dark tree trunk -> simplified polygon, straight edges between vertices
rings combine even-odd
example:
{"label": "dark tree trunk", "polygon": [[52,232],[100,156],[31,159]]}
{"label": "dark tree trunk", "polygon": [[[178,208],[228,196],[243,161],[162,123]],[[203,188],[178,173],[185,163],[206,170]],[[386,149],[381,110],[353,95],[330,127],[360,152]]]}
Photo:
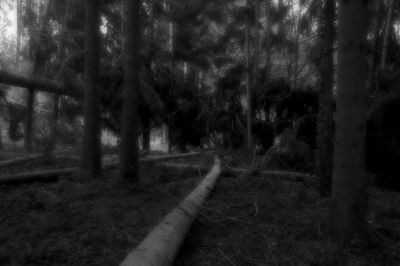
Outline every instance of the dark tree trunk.
{"label": "dark tree trunk", "polygon": [[321,14],[320,23],[321,53],[320,68],[320,86],[319,105],[318,128],[317,148],[316,159],[316,165],[315,170],[316,174],[319,178],[319,195],[322,197],[329,196],[331,191],[332,168],[333,162],[333,149],[334,127],[334,107],[333,94],[334,72],[334,60],[333,56],[335,36],[335,0],[326,0]]}
{"label": "dark tree trunk", "polygon": [[271,71],[271,27],[272,23],[271,14],[271,0],[266,0],[265,4],[265,8],[266,22],[267,23],[265,33],[266,44],[265,45],[266,58],[265,67],[265,87],[268,89],[267,87],[269,83],[270,79]]}
{"label": "dark tree trunk", "polygon": [[367,201],[366,196],[366,189],[367,183],[365,167],[366,116],[366,98],[367,94],[366,83],[368,71],[366,59],[367,55],[367,43],[368,15],[367,0],[348,0],[339,2],[338,43],[338,82],[334,161],[332,190],[333,202],[331,216],[331,232],[339,243],[347,243],[356,232],[364,228]]}
{"label": "dark tree trunk", "polygon": [[380,40],[380,30],[382,26],[383,22],[382,16],[380,14],[382,10],[383,3],[382,1],[384,0],[376,0],[374,8],[374,12],[373,25],[372,23],[373,29],[372,27],[373,34],[372,53],[370,59],[368,79],[368,83],[367,83],[370,95],[373,95],[377,88],[377,76],[378,56],[378,52]]}
{"label": "dark tree trunk", "polygon": [[99,60],[100,50],[99,21],[100,0],[85,0],[86,23],[86,28],[85,47],[86,51],[85,62],[85,79],[84,104],[84,124],[81,157],[80,167],[81,175],[88,177],[95,177],[99,175],[101,171],[101,150],[99,106]]}
{"label": "dark tree trunk", "polygon": [[[50,14],[51,0],[48,0],[43,14],[40,18],[39,34],[30,26],[29,30],[30,44],[34,44],[34,47],[31,46],[33,57],[33,67],[32,71],[33,77],[44,73],[43,66],[48,56],[42,52],[39,47],[45,42],[47,41],[48,34],[47,33],[50,18]],[[34,118],[34,109],[35,91],[36,87],[29,87],[26,102],[25,127],[24,142],[24,146],[27,153],[31,153],[32,151],[33,130]],[[27,13],[28,11],[32,16],[34,13],[32,6],[32,0],[26,2]],[[39,36],[35,36],[37,33]]]}
{"label": "dark tree trunk", "polygon": [[17,0],[16,6],[17,10],[16,9],[17,15],[17,32],[16,51],[16,70],[17,74],[19,72],[20,64],[20,50],[21,32],[21,17],[22,13],[21,6],[21,0]]}
{"label": "dark tree trunk", "polygon": [[246,0],[246,22],[245,35],[246,41],[245,48],[246,70],[246,88],[247,118],[247,146],[249,150],[250,151],[251,151],[253,146],[252,137],[252,99],[251,76],[251,69],[250,60],[251,54],[250,33],[250,14],[249,16],[250,10],[250,0]]}
{"label": "dark tree trunk", "polygon": [[141,37],[140,14],[141,0],[125,0],[124,7],[126,18],[125,30],[126,34],[124,70],[124,97],[122,119],[122,132],[120,147],[120,176],[122,179],[129,180],[133,182],[138,182],[138,125],[138,93],[140,84],[139,75],[140,66],[139,57],[139,53]]}
{"label": "dark tree trunk", "polygon": [[150,119],[149,119],[146,117],[143,122],[143,130],[142,134],[143,148],[144,151],[150,151],[151,131],[150,123]]}
{"label": "dark tree trunk", "polygon": [[[59,77],[58,77],[60,80],[61,70],[63,66],[63,62],[65,59],[65,43],[64,38],[65,40],[66,27],[68,20],[70,5],[70,0],[67,0],[66,5],[63,21],[60,26],[60,32],[61,32],[59,40],[58,55],[58,59],[60,64]],[[59,104],[60,96],[57,94],[55,94],[53,100],[53,112],[51,120],[50,147],[50,152],[53,152],[56,147],[57,141],[57,126],[59,115]]]}
{"label": "dark tree trunk", "polygon": [[385,30],[383,44],[382,49],[381,62],[380,67],[382,71],[385,68],[387,61],[388,50],[390,37],[392,32],[394,15],[394,5],[395,1],[393,0],[389,0],[388,10],[387,14]]}
{"label": "dark tree trunk", "polygon": [[29,88],[27,92],[26,104],[25,119],[24,143],[24,147],[26,152],[29,154],[32,152],[32,147],[33,127],[34,106],[34,102],[35,94],[33,88]]}

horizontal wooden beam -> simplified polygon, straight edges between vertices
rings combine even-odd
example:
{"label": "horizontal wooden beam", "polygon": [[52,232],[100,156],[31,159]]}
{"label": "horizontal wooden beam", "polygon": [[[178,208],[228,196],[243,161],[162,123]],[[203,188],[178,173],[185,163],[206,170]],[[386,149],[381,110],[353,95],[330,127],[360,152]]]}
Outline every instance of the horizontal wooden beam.
{"label": "horizontal wooden beam", "polygon": [[28,88],[40,91],[62,95],[70,96],[79,98],[83,97],[83,87],[68,87],[63,84],[56,81],[40,77],[34,76],[26,76],[18,74],[12,73],[2,70],[0,72],[0,83],[18,87]]}

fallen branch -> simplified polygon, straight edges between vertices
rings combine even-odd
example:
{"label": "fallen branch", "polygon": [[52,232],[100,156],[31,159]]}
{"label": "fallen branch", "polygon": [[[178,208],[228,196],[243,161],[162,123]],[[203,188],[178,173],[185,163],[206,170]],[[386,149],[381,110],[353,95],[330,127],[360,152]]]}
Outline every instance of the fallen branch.
{"label": "fallen branch", "polygon": [[202,206],[207,199],[217,180],[221,172],[221,161],[216,157],[213,168],[203,180],[185,199],[181,204],[167,215],[150,233],[141,243],[138,247],[128,254],[120,266],[132,266],[136,265],[147,266],[164,266],[172,264],[191,226],[199,212]]}

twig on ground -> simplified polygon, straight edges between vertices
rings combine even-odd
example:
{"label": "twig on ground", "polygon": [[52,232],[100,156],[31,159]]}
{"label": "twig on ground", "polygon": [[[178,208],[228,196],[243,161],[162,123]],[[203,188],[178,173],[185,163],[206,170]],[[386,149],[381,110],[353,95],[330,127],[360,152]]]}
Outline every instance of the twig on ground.
{"label": "twig on ground", "polygon": [[232,265],[235,266],[237,265],[228,257],[227,258],[227,254],[226,256],[225,254],[222,250],[218,248],[219,253]]}

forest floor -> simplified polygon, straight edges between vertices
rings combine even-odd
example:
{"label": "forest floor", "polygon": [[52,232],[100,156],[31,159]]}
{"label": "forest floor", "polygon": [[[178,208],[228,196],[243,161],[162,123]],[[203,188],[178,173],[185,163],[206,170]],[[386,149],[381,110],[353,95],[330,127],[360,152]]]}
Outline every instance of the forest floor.
{"label": "forest floor", "polygon": [[315,266],[336,265],[344,265],[343,260],[347,260],[348,265],[366,266],[373,265],[400,265],[400,193],[383,191],[376,188],[369,189],[369,205],[368,222],[370,233],[368,239],[364,238],[355,239],[349,249],[339,255],[335,250],[333,243],[329,239],[326,225],[330,201],[317,199],[316,185],[282,181],[277,177],[266,178],[255,174],[251,176],[226,176],[221,178],[217,184],[214,192],[199,216],[186,241],[175,264],[179,266],[188,265],[196,266],[209,265],[236,265],[240,266],[249,265],[311,265]]}
{"label": "forest floor", "polygon": [[[142,168],[141,173],[142,185],[121,185],[116,182],[117,174],[115,170],[105,170],[101,178],[94,180],[81,180],[76,176],[61,177],[58,182],[0,186],[0,265],[118,265],[132,248],[139,243],[142,239],[185,195],[191,191],[206,173],[195,170],[175,170],[152,164],[145,164]],[[37,161],[23,163],[16,166],[1,170],[9,173],[32,170],[75,166],[76,162],[66,161],[50,164]],[[209,165],[209,159],[206,160],[205,165]]]}
{"label": "forest floor", "polygon": [[[64,177],[55,182],[5,186],[0,186],[0,265],[118,265],[129,251],[137,245],[144,237],[187,193],[191,191],[206,173],[205,169],[175,170],[156,164],[144,164],[141,170],[141,185],[118,185],[116,170],[106,170],[101,178],[94,180],[81,180],[76,176]],[[271,176],[261,176],[256,173],[238,176],[223,174],[209,200],[192,228],[175,264],[196,266],[211,265],[338,265],[334,246],[328,236],[326,223],[330,201],[317,199],[315,183],[290,182]],[[400,265],[400,193],[384,191],[372,187],[369,191],[369,206],[368,222],[370,229],[370,239],[357,239],[341,257],[349,260],[349,265]],[[77,161],[71,158],[53,161],[37,160],[2,169],[1,173],[10,173],[77,166]],[[237,154],[223,154],[222,160],[225,167],[247,167],[254,159]],[[212,154],[199,157],[172,160],[172,162],[211,167]]]}

